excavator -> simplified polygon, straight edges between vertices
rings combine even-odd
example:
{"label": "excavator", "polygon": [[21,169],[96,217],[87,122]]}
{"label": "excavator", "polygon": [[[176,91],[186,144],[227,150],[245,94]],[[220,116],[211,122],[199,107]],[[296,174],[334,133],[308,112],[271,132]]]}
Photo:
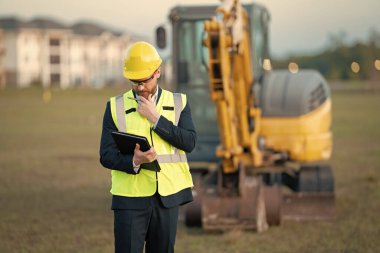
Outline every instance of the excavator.
{"label": "excavator", "polygon": [[187,155],[194,181],[193,195],[195,200],[185,207],[185,223],[189,226],[201,226],[207,231],[237,229],[264,231],[270,226],[280,225],[283,220],[329,220],[335,217],[334,177],[328,162],[332,152],[331,113],[331,97],[327,81],[316,70],[301,70],[291,72],[287,70],[273,70],[271,64],[268,43],[269,12],[265,7],[255,3],[241,4],[240,0],[225,0],[218,6],[177,6],[171,9],[169,16],[171,34],[166,26],[159,26],[156,30],[156,44],[162,50],[171,50],[171,67],[164,71],[171,70],[171,89],[188,95],[194,121],[198,134],[198,142],[194,151]]}

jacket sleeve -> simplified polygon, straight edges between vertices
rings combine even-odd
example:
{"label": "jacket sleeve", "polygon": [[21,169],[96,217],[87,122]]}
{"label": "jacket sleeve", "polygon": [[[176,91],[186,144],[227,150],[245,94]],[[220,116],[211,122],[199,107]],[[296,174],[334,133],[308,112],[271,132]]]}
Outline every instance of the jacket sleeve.
{"label": "jacket sleeve", "polygon": [[132,160],[134,155],[129,155],[121,154],[116,145],[112,137],[111,132],[118,130],[112,118],[111,113],[110,104],[108,101],[106,108],[103,119],[103,123],[102,130],[100,146],[100,162],[104,167],[112,170],[116,170],[125,172],[129,174],[136,174],[133,168]]}
{"label": "jacket sleeve", "polygon": [[190,153],[194,149],[196,142],[197,138],[197,134],[193,123],[191,115],[191,111],[189,103],[187,102],[184,109],[182,110],[178,124],[178,126],[176,126],[170,121],[161,115],[154,129],[153,130],[163,139],[173,146],[186,152]]}

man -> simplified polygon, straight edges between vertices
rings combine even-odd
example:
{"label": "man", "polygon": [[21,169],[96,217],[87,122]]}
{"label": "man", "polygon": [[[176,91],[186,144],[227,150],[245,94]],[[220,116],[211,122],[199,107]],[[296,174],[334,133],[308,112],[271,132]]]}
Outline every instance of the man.
{"label": "man", "polygon": [[[132,83],[132,89],[117,97],[112,97],[107,104],[104,116],[100,150],[100,161],[103,166],[112,170],[112,209],[114,213],[114,226],[115,252],[126,252],[142,253],[144,246],[147,253],[159,253],[174,252],[174,248],[179,206],[192,201],[192,195],[191,188],[193,184],[185,152],[191,152],[195,145],[197,136],[192,121],[190,107],[184,94],[173,93],[160,88],[157,81],[160,76],[160,67],[162,60],[153,46],[145,42],[137,42],[128,49],[124,65],[124,76]],[[141,151],[139,145],[135,145],[134,154],[128,155],[120,153],[111,135],[112,131],[120,131],[144,136],[150,141],[151,149],[145,152]],[[159,172],[144,169],[142,164],[151,162],[157,159],[161,169]]]}

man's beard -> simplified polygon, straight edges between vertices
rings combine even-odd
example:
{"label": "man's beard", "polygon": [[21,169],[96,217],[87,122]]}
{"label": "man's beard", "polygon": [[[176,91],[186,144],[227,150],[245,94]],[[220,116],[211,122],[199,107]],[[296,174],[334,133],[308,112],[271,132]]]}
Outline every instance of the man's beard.
{"label": "man's beard", "polygon": [[136,91],[137,95],[140,96],[144,97],[144,98],[148,99],[149,95],[151,94],[152,96],[156,93],[157,89],[157,84],[156,87],[150,91],[145,90],[143,91]]}

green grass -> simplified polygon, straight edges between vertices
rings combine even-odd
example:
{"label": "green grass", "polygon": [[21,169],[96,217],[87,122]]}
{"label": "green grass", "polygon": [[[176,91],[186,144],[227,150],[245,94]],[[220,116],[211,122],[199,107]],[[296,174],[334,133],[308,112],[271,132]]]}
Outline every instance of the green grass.
{"label": "green grass", "polygon": [[[98,163],[98,151],[103,113],[108,97],[122,92],[116,89],[96,90],[83,89],[60,91],[53,91],[50,103],[44,103],[42,99],[42,90],[35,88],[20,90],[10,89],[0,90],[0,252],[113,252],[113,215],[110,209],[110,173]],[[334,222],[286,222],[279,227],[274,227],[263,233],[234,231],[223,234],[207,234],[198,229],[188,229],[181,223],[178,230],[176,249],[176,253],[195,252],[199,253],[228,252],[355,252],[377,252],[380,247],[380,101],[379,91],[347,92],[343,90],[333,91],[333,108],[334,154],[331,162],[336,179],[337,217]]]}

